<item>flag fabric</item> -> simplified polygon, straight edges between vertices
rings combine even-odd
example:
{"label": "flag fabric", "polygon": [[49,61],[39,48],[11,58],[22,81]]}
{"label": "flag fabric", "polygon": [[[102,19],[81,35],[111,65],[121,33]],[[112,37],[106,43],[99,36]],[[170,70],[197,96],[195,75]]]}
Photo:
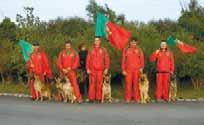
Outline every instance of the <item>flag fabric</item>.
{"label": "flag fabric", "polygon": [[179,41],[179,43],[178,41],[176,46],[184,53],[190,54],[194,54],[196,52],[196,48],[187,44],[183,42]]}
{"label": "flag fabric", "polygon": [[99,13],[97,13],[96,22],[96,29],[95,36],[102,37],[108,40],[109,40],[110,43],[116,48],[120,50],[123,50],[128,42],[129,38],[130,40],[131,34],[131,33],[125,29],[109,21],[107,17],[103,14]]}
{"label": "flag fabric", "polygon": [[176,38],[172,36],[169,36],[166,41],[167,41],[167,44],[171,46],[175,46],[176,44]]}
{"label": "flag fabric", "polygon": [[21,46],[24,60],[27,62],[29,59],[30,55],[32,52],[32,45],[24,40],[19,40],[19,45]]}
{"label": "flag fabric", "polygon": [[124,49],[128,42],[130,37],[131,37],[131,33],[123,28],[118,26],[111,22],[109,22],[107,23],[108,31],[108,39],[112,45],[116,47],[118,49],[122,51]]}
{"label": "flag fabric", "polygon": [[96,25],[95,36],[97,36],[102,37],[107,39],[106,25],[108,22],[108,18],[104,15],[100,13],[97,13],[96,16]]}
{"label": "flag fabric", "polygon": [[196,52],[196,48],[192,46],[187,44],[184,42],[183,42],[179,40],[175,38],[177,37],[169,36],[166,41],[167,41],[167,44],[171,46],[177,46],[175,47],[179,48],[180,51],[187,54],[194,54]]}

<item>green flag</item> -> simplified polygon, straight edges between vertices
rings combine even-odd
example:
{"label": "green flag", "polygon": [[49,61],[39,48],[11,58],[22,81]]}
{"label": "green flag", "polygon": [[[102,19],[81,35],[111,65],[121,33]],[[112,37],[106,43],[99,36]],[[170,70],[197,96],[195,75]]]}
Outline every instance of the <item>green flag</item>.
{"label": "green flag", "polygon": [[177,39],[175,37],[171,36],[169,36],[166,41],[167,41],[167,44],[171,46],[175,46],[176,44]]}
{"label": "green flag", "polygon": [[32,45],[24,40],[19,40],[19,45],[21,46],[24,60],[27,62],[29,59],[30,55],[32,52]]}
{"label": "green flag", "polygon": [[102,37],[107,39],[106,25],[108,22],[108,18],[104,15],[100,13],[97,13],[96,16],[96,27],[95,36],[97,36]]}

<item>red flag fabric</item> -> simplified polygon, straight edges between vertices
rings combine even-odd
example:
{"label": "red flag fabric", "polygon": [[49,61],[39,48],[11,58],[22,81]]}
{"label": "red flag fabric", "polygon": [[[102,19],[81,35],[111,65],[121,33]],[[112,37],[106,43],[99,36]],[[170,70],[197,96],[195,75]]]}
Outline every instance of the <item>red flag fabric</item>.
{"label": "red flag fabric", "polygon": [[196,52],[196,48],[185,43],[180,41],[177,41],[177,46],[183,53],[194,54]]}
{"label": "red flag fabric", "polygon": [[123,28],[111,22],[109,22],[105,25],[107,26],[108,38],[108,39],[113,46],[118,49],[122,51],[125,47],[129,40],[131,36],[131,32],[130,32]]}

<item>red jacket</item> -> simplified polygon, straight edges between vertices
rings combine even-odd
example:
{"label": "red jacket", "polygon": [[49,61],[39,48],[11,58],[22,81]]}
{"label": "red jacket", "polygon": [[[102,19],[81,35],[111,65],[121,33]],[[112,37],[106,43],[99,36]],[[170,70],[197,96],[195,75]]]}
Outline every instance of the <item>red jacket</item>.
{"label": "red jacket", "polygon": [[157,59],[157,71],[160,72],[174,72],[174,59],[173,55],[170,51],[166,51],[164,52],[160,51],[157,53],[155,52],[157,51],[153,52],[150,58],[151,63],[152,62],[155,62]]}
{"label": "red jacket", "polygon": [[122,56],[122,67],[121,65],[122,71],[133,71],[138,70],[142,68],[144,68],[144,56],[142,50],[139,48],[130,48],[132,47],[129,48],[124,50]]}
{"label": "red jacket", "polygon": [[79,65],[79,57],[77,53],[72,49],[68,51],[66,50],[61,51],[58,57],[57,62],[57,66],[61,72],[63,69],[71,68],[73,70],[77,69]]}
{"label": "red jacket", "polygon": [[45,53],[46,52],[40,51],[38,52],[33,52],[30,56],[30,58],[28,62],[27,63],[28,68],[30,72],[38,75],[44,75],[46,74],[50,79],[52,76],[52,72],[49,64],[48,59]]}
{"label": "red jacket", "polygon": [[103,48],[99,47],[101,48],[97,48],[95,47],[90,51],[88,53],[86,63],[86,68],[89,70],[100,70],[109,69],[110,62],[109,55],[107,51],[107,49]]}

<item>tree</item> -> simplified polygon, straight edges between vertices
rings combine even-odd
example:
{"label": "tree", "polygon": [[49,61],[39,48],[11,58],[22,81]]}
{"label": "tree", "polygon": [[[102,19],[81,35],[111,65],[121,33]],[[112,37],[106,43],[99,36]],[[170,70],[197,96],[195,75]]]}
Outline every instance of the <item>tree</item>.
{"label": "tree", "polygon": [[115,21],[119,24],[124,25],[125,21],[125,15],[123,14],[121,14],[117,16],[117,21]]}
{"label": "tree", "polygon": [[114,11],[108,7],[108,5],[106,4],[103,6],[98,5],[95,0],[90,0],[88,5],[87,5],[86,9],[88,13],[89,14],[87,14],[90,19],[91,19],[91,21],[95,22],[96,18],[96,13],[98,12],[106,14],[108,16],[109,20],[117,23],[118,22],[122,24],[124,24],[125,19],[125,15],[123,14],[121,14],[117,16],[115,12],[116,11]]}
{"label": "tree", "polygon": [[60,33],[64,35],[68,35],[73,38],[77,36],[78,32],[80,35],[84,35],[86,31],[89,27],[90,25],[83,19],[78,17],[74,17],[69,19],[58,18],[55,20],[48,22],[48,28],[47,26],[48,30],[49,30],[54,33]]}
{"label": "tree", "polygon": [[34,13],[34,8],[32,7],[24,7],[24,14],[25,14],[24,16],[20,14],[17,14],[16,17],[16,21],[18,25],[19,31],[17,35],[18,40],[19,39],[23,39],[22,38],[24,39],[31,40],[32,33],[34,30],[38,30],[39,27],[41,23],[39,17],[35,16],[34,17],[33,11]]}
{"label": "tree", "polygon": [[182,8],[182,12],[180,17],[178,21],[179,25],[183,27],[186,31],[194,35],[194,40],[203,41],[204,39],[204,9],[203,7],[199,5],[197,0],[191,0],[188,6],[189,7]]}
{"label": "tree", "polygon": [[16,39],[16,30],[17,28],[14,22],[11,22],[10,18],[5,18],[0,25],[0,40],[4,40],[15,41]]}
{"label": "tree", "polygon": [[90,19],[91,21],[95,22],[96,14],[98,12],[105,13],[106,11],[104,7],[103,9],[103,7],[98,5],[95,0],[90,0],[88,5],[87,5],[86,9],[88,13],[87,15]]}

